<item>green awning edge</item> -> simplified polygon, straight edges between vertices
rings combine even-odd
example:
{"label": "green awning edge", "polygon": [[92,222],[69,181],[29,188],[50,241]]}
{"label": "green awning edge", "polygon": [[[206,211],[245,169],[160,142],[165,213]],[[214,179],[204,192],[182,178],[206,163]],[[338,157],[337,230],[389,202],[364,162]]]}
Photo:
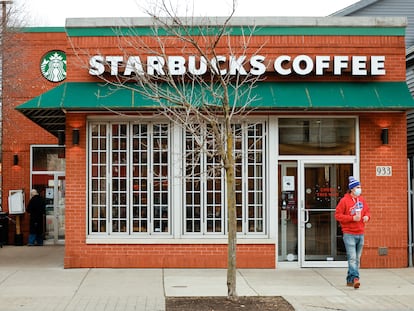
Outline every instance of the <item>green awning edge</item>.
{"label": "green awning edge", "polygon": [[[414,109],[414,101],[404,80],[400,82],[261,82],[256,84],[251,91],[250,98],[254,98],[249,107],[257,111],[281,110],[306,111],[402,111]],[[160,109],[159,103],[151,100],[132,89],[119,88],[100,82],[66,82],[16,107],[18,111],[56,136],[58,131],[65,129],[65,112],[98,111],[121,111],[154,110]],[[201,98],[201,89],[191,92],[195,98]],[[247,98],[240,98],[239,103],[244,104]],[[209,97],[205,95],[204,100],[210,101]]]}
{"label": "green awning edge", "polygon": [[[399,82],[259,82],[253,88],[251,94],[255,99],[251,106],[255,108],[272,109],[315,109],[388,110],[408,110],[414,108],[414,101],[408,89],[406,82]],[[159,104],[132,90],[133,84],[126,88],[119,88],[99,82],[66,82],[16,107],[20,111],[31,109],[93,110],[115,109],[155,109],[159,108]]]}

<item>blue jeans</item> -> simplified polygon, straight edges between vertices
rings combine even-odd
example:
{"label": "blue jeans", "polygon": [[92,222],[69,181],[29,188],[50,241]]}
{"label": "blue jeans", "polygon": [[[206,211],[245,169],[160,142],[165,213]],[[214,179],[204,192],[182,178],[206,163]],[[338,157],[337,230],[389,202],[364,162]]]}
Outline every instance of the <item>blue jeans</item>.
{"label": "blue jeans", "polygon": [[348,263],[347,283],[352,283],[356,277],[359,279],[359,274],[360,260],[364,243],[364,234],[358,235],[343,233],[343,240],[345,245],[347,256]]}
{"label": "blue jeans", "polygon": [[35,242],[40,246],[43,245],[43,236],[41,235],[33,234],[29,234],[28,245],[36,245]]}

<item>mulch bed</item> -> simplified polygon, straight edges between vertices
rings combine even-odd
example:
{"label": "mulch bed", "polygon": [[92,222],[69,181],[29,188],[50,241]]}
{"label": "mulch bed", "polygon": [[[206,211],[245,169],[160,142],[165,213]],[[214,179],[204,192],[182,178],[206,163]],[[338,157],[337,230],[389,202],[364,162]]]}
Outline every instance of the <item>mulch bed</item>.
{"label": "mulch bed", "polygon": [[246,311],[294,311],[294,309],[282,296],[242,296],[236,301],[229,300],[227,297],[166,297],[166,311],[237,311],[241,310]]}

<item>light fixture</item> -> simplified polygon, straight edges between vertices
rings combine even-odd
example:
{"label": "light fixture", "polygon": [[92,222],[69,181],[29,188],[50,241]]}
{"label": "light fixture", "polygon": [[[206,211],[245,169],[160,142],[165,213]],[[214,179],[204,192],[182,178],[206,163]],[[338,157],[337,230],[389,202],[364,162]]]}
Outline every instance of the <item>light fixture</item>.
{"label": "light fixture", "polygon": [[80,136],[79,131],[79,129],[73,129],[72,132],[72,144],[75,145],[79,145]]}
{"label": "light fixture", "polygon": [[62,130],[60,130],[57,132],[58,136],[58,145],[61,146],[65,145],[65,132]]}
{"label": "light fixture", "polygon": [[16,166],[17,166],[19,162],[19,158],[17,154],[14,154],[13,157],[13,165]]}
{"label": "light fixture", "polygon": [[381,131],[381,138],[382,144],[387,144],[389,143],[388,136],[388,128],[383,128]]}

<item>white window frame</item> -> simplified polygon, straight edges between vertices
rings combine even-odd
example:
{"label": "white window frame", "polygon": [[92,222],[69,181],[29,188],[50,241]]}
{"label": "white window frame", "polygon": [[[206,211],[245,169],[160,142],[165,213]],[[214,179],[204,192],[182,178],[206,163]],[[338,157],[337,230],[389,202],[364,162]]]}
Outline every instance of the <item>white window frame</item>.
{"label": "white window frame", "polygon": [[[242,230],[238,232],[238,237],[242,238],[251,237],[264,237],[268,232],[268,208],[267,194],[268,190],[267,183],[267,169],[268,165],[267,160],[268,132],[266,120],[261,120],[253,120],[236,123],[234,122],[235,125],[241,125],[242,137],[242,149],[240,153],[242,157],[241,170],[242,188],[241,192],[242,198],[242,213],[241,226]],[[183,235],[194,237],[213,237],[217,235],[227,236],[227,203],[225,199],[226,186],[225,181],[225,174],[224,169],[221,169],[220,179],[221,181],[221,201],[223,205],[222,214],[222,219],[224,223],[220,232],[208,232],[206,229],[206,223],[207,223],[205,203],[207,194],[206,187],[206,153],[202,151],[199,157],[201,162],[200,190],[200,200],[199,204],[201,209],[201,223],[199,232],[186,232],[186,222],[187,224],[186,211],[187,206],[186,201],[187,194],[186,187],[187,176],[184,178],[183,187],[183,214],[182,218],[183,226]],[[259,208],[263,211],[261,217],[256,217],[249,218],[249,181],[248,177],[249,169],[249,150],[248,143],[249,137],[248,135],[249,127],[258,125],[256,124],[261,124],[262,137],[260,138],[262,143],[261,148],[261,173],[260,180],[262,187],[260,195],[261,201]],[[254,219],[261,219],[262,231],[249,231],[249,221],[254,221]],[[183,130],[183,138],[184,152],[187,153],[186,149],[186,134]],[[186,169],[186,159],[184,155],[183,164],[184,173]],[[257,216],[257,209],[253,212]],[[251,178],[257,178],[256,174]],[[256,184],[258,182],[252,181]]]}
{"label": "white window frame", "polygon": [[[87,243],[99,244],[104,243],[114,244],[137,243],[143,244],[154,243],[163,243],[174,244],[184,240],[188,243],[221,243],[227,241],[227,229],[222,233],[209,235],[191,234],[184,234],[184,221],[185,221],[183,180],[184,162],[184,133],[182,127],[173,125],[167,119],[144,117],[137,120],[115,117],[90,116],[87,123],[88,135],[88,152],[87,167],[89,171],[87,175],[88,197],[85,216],[88,226],[86,227]],[[92,182],[90,176],[92,154],[91,125],[96,123],[105,124],[109,129],[112,124],[130,123],[131,135],[128,140],[132,145],[132,124],[152,123],[157,124],[168,124],[169,158],[168,156],[169,165],[168,206],[169,220],[168,233],[161,233],[155,232],[148,234],[139,232],[130,234],[131,227],[127,233],[109,233],[109,225],[111,221],[108,216],[106,232],[91,232],[91,208]],[[269,176],[267,170],[269,166],[269,142],[269,118],[250,119],[248,124],[263,123],[263,141],[262,152],[263,176],[262,180],[263,186],[262,192],[263,210],[263,232],[245,232],[247,224],[243,221],[243,232],[238,232],[239,243],[256,243],[273,244],[275,240],[275,233],[269,229],[273,221],[268,218],[275,214],[269,211]],[[132,227],[132,193],[129,197],[129,218],[128,225]],[[106,183],[107,190],[111,187],[111,177],[109,164],[106,173],[107,178]],[[224,223],[223,227],[227,225],[227,210],[224,209],[223,219]],[[111,139],[110,136],[107,140],[107,156],[111,156],[109,143]],[[109,215],[110,204],[105,203],[107,210],[106,215]],[[111,200],[110,193],[106,190],[107,201]],[[133,189],[132,178],[130,178],[130,189]],[[243,182],[243,192],[247,187],[246,182]],[[131,153],[129,156],[132,161],[132,148],[129,148]],[[226,198],[223,190],[222,192],[222,198]],[[132,162],[129,166],[129,170],[132,170]],[[153,187],[149,183],[148,187]],[[247,192],[242,195],[247,196]],[[244,168],[243,175],[246,169]]]}
{"label": "white window frame", "polygon": [[[114,238],[139,236],[143,237],[158,236],[171,236],[172,232],[172,224],[171,201],[172,195],[170,189],[161,189],[160,194],[167,194],[167,214],[168,222],[167,231],[159,231],[154,228],[155,217],[154,204],[153,200],[154,198],[154,153],[155,148],[153,127],[160,125],[164,125],[168,126],[167,135],[168,144],[166,152],[168,155],[171,146],[170,137],[171,135],[169,122],[143,122],[139,125],[147,124],[149,133],[147,139],[148,145],[147,149],[148,163],[148,168],[147,201],[148,199],[147,211],[148,219],[146,232],[134,232],[133,229],[133,186],[132,170],[133,166],[133,148],[130,148],[133,138],[132,130],[134,126],[134,122],[113,121],[92,121],[88,123],[88,137],[89,141],[88,158],[92,159],[92,143],[92,137],[91,132],[92,126],[99,124],[106,126],[106,148],[104,151],[106,155],[106,178],[103,179],[105,183],[106,195],[105,205],[106,209],[106,230],[101,232],[94,232],[92,223],[93,219],[93,209],[92,192],[94,179],[92,175],[92,160],[89,161],[88,166],[88,236],[97,236]],[[118,191],[113,188],[117,178],[113,176],[113,169],[121,169],[125,167],[125,174],[119,183],[124,182],[126,187],[125,193],[126,211],[125,215],[126,223],[126,230],[121,232],[113,231],[113,194]],[[114,150],[112,145],[114,136],[111,129],[112,125],[126,125],[126,139],[127,145],[125,149],[127,156],[125,165],[114,165],[112,158]],[[167,176],[171,176],[170,169],[171,158],[167,156]]]}

